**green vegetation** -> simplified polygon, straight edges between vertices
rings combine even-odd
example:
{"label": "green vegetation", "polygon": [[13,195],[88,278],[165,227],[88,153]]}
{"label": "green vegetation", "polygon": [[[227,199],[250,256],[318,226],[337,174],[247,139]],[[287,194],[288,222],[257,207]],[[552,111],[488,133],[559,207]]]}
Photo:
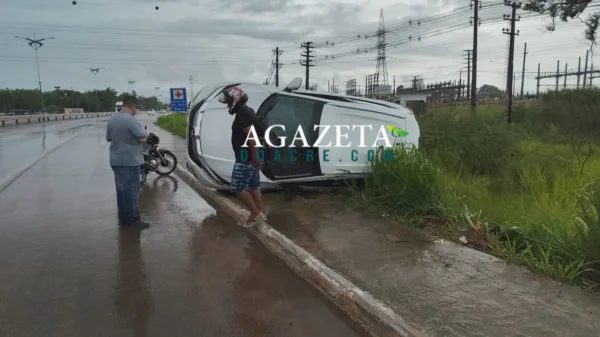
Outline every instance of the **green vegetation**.
{"label": "green vegetation", "polygon": [[168,115],[164,115],[157,118],[156,124],[162,128],[179,136],[183,138],[187,137],[186,136],[187,120],[187,114],[170,114]]}
{"label": "green vegetation", "polygon": [[[453,108],[419,117],[421,135],[419,151],[398,147],[393,161],[380,160],[373,163],[373,172],[360,187],[354,183],[350,188],[353,199],[362,210],[383,212],[396,219],[421,226],[438,234],[456,240],[464,235],[470,246],[525,265],[535,271],[566,282],[577,282],[598,277],[600,269],[600,135],[600,90],[568,90],[546,94],[541,101],[527,106],[518,106],[514,114],[514,123],[508,127],[503,120],[503,109],[499,107],[479,107],[475,117],[470,118],[468,108]],[[157,125],[182,137],[186,134],[186,114],[159,116]]]}
{"label": "green vegetation", "polygon": [[500,109],[478,110],[477,116],[470,118],[468,111],[435,113],[419,117],[421,135],[419,151],[398,148],[394,161],[378,160],[372,164],[373,172],[362,188],[351,187],[353,198],[362,209],[384,212],[395,218],[423,226],[454,239],[464,236],[472,246],[525,265],[535,271],[569,283],[598,277],[600,266],[600,135],[600,90],[570,90],[548,93],[536,104],[519,107],[514,114],[515,123],[507,127],[503,120],[503,113]]}
{"label": "green vegetation", "polygon": [[[94,112],[99,111],[106,112],[115,110],[115,103],[123,98],[127,93],[118,94],[116,90],[110,88],[94,91],[81,92],[74,90],[65,90],[59,88],[55,90],[44,92],[45,111],[48,113],[63,113],[65,108],[81,108],[88,112]],[[0,113],[11,113],[20,114],[28,112],[37,112],[41,111],[41,107],[40,92],[35,89],[0,89]],[[167,104],[161,102],[154,96],[149,97],[139,96],[133,92],[139,99],[142,110],[166,108]],[[98,98],[98,106],[96,99],[96,94]]]}

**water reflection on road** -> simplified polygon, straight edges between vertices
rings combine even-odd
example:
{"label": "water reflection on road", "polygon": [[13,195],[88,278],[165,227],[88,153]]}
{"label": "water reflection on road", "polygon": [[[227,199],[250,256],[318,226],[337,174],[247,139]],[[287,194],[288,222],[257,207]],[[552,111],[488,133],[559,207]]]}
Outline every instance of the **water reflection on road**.
{"label": "water reflection on road", "polygon": [[[331,304],[268,251],[245,230],[237,226],[227,217],[217,216],[214,210],[187,185],[174,177],[160,177],[151,173],[141,192],[140,206],[143,217],[153,225],[150,229],[121,231],[117,226],[114,178],[108,163],[108,145],[103,139],[105,124],[99,123],[43,158],[0,194],[0,336],[254,336],[258,337],[279,336],[293,337],[308,336],[366,336]],[[41,137],[28,141],[39,146],[44,133],[40,127]],[[50,133],[47,129],[46,147],[50,147]]]}

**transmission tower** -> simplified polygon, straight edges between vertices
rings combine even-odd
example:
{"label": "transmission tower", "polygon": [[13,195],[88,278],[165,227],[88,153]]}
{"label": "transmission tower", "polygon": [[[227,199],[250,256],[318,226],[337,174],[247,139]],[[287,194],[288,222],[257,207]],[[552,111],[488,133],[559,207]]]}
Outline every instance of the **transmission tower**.
{"label": "transmission tower", "polygon": [[378,36],[377,51],[378,49],[377,61],[376,72],[380,81],[380,85],[388,85],[388,76],[386,60],[386,33],[384,21],[383,10],[381,8],[379,26],[376,35]]}

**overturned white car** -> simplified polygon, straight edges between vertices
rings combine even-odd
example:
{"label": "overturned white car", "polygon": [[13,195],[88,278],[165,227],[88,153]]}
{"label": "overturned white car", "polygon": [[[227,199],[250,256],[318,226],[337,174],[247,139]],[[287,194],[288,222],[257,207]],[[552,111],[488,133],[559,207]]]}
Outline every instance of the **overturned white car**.
{"label": "overturned white car", "polygon": [[218,96],[224,90],[237,85],[248,94],[247,105],[255,110],[259,118],[269,127],[267,144],[263,144],[259,156],[265,163],[261,176],[261,188],[270,189],[291,186],[326,186],[344,179],[362,179],[370,170],[370,163],[381,150],[402,143],[418,146],[420,132],[418,123],[410,110],[397,104],[371,99],[298,89],[303,81],[297,77],[285,89],[252,83],[225,83],[210,85],[203,88],[190,103],[187,135],[188,157],[187,166],[191,173],[203,184],[218,190],[229,190],[232,170],[235,159],[231,144],[231,126],[234,116],[229,114],[227,106],[218,101]]}

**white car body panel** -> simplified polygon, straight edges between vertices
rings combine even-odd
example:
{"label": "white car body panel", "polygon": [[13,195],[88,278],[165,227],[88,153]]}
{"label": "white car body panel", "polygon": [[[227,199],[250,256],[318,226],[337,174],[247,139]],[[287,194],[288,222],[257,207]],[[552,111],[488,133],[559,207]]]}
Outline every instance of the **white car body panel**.
{"label": "white car body panel", "polygon": [[[295,116],[300,120],[310,115],[318,119],[315,124],[326,125],[372,125],[374,129],[365,131],[365,142],[367,146],[372,146],[381,126],[393,125],[409,132],[408,137],[396,138],[387,133],[391,142],[402,142],[418,146],[419,126],[412,112],[406,108],[396,104],[356,97],[300,90],[287,92],[275,87],[250,83],[242,83],[237,85],[249,94],[247,105],[258,113],[262,103],[276,93],[279,98],[274,110],[268,113],[275,121],[278,113],[285,120],[290,112],[294,120],[289,123],[297,127]],[[188,168],[200,182],[209,187],[220,190],[228,190],[234,161],[234,155],[231,145],[231,126],[234,116],[229,114],[225,105],[218,102],[217,97],[224,87],[236,83],[212,84],[202,89],[190,104],[190,116],[187,139],[188,149]],[[261,171],[261,187],[266,189],[279,188],[281,183],[310,184],[317,182],[346,178],[350,175],[361,179],[370,168],[367,158],[369,148],[360,148],[360,130],[347,130],[348,136],[347,140],[354,145],[348,148],[322,148],[316,149],[319,158],[313,166],[305,165],[300,174],[289,173],[300,168],[300,163],[282,163],[283,173],[278,175],[269,171],[272,181]],[[320,144],[336,143],[336,130],[332,127],[324,136]],[[322,110],[318,118],[318,112],[303,112],[302,107],[319,106],[322,104]],[[358,150],[358,161],[352,161],[352,149]],[[203,100],[205,101],[195,113],[193,108]],[[325,150],[328,150],[328,161],[324,160]],[[318,132],[319,137],[325,131],[322,127]],[[376,145],[386,145],[381,139]],[[329,97],[315,97],[309,95],[323,95]],[[337,97],[351,102],[338,101]],[[314,171],[320,174],[310,174]]]}
{"label": "white car body panel", "polygon": [[[335,102],[326,105],[323,110],[321,121],[321,125],[328,125],[345,124],[350,126],[337,131],[332,128],[325,134],[321,144],[328,145],[336,145],[338,134],[347,134],[348,138],[340,137],[339,141],[340,145],[353,145],[346,148],[334,147],[320,148],[321,170],[325,175],[351,174],[362,174],[370,171],[369,152],[370,150],[372,159],[378,146],[387,146],[386,142],[382,139],[376,140],[381,127],[387,128],[389,124],[407,130],[411,122],[408,114],[400,114],[396,116],[385,114],[377,114],[369,112],[370,107],[363,107],[352,104]],[[394,138],[387,131],[387,135],[391,145],[395,143],[407,143],[418,144],[418,135],[409,134],[412,139],[402,138]],[[368,125],[372,128],[364,127],[364,135],[363,139],[365,147],[361,147],[360,125]],[[380,110],[388,113],[395,112],[388,108],[381,108]],[[324,153],[328,149],[328,161],[324,161]],[[358,126],[353,130],[349,127],[353,125]],[[321,129],[321,135],[325,130]],[[416,138],[416,142],[410,141]]]}
{"label": "white car body panel", "polygon": [[[235,156],[231,146],[231,125],[235,116],[230,115],[226,106],[220,102],[214,97],[206,102],[201,109],[203,112],[200,142],[202,146],[203,156],[207,164],[222,177],[230,182],[232,168],[235,161]],[[258,85],[250,84],[241,84],[239,87],[247,93],[249,98],[247,105],[256,111],[260,105],[271,93]],[[267,179],[263,176],[262,178]]]}

